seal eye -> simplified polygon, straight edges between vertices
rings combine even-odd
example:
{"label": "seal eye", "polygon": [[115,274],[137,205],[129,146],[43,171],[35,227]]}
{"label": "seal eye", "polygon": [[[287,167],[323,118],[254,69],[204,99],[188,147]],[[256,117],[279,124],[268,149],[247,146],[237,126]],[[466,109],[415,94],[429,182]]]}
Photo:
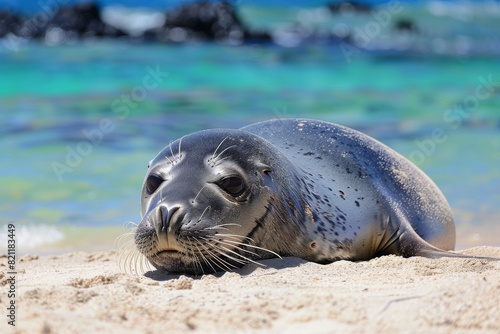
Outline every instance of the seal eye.
{"label": "seal eye", "polygon": [[146,181],[146,190],[149,195],[150,195],[156,191],[163,182],[164,180],[158,176],[154,175],[149,175]]}
{"label": "seal eye", "polygon": [[245,190],[245,185],[242,179],[238,176],[231,176],[223,179],[217,183],[220,188],[221,188],[229,194],[234,197],[240,196]]}

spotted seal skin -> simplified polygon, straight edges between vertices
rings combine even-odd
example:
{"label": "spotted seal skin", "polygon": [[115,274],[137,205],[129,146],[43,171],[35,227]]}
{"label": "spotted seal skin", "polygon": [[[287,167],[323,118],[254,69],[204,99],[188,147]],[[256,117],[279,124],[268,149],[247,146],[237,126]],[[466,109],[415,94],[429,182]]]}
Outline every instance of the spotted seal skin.
{"label": "spotted seal skin", "polygon": [[452,212],[445,198],[436,185],[419,169],[407,159],[373,138],[347,127],[321,121],[301,119],[280,119],[253,124],[240,129],[216,129],[197,132],[184,137],[170,144],[151,161],[142,190],[142,220],[135,231],[135,242],[139,251],[157,268],[169,271],[196,274],[227,270],[261,259],[283,256],[293,256],[319,263],[330,263],[337,260],[367,260],[381,255],[394,254],[404,256],[449,257],[467,257],[449,252],[455,245],[455,226]]}

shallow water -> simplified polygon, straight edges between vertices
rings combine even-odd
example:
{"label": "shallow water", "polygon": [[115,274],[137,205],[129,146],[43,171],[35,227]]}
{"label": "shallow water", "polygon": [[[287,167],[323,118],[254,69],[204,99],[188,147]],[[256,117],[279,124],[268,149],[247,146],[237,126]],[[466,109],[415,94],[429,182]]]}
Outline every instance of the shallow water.
{"label": "shallow water", "polygon": [[365,132],[392,147],[418,164],[441,188],[456,213],[459,248],[477,245],[499,245],[500,185],[500,58],[492,55],[454,56],[435,55],[414,57],[400,54],[391,56],[362,52],[348,62],[336,44],[308,45],[298,48],[286,48],[268,45],[248,45],[235,47],[221,44],[204,44],[173,46],[106,41],[96,41],[51,47],[31,42],[16,52],[0,49],[0,119],[1,173],[0,214],[1,222],[17,224],[20,252],[45,252],[108,247],[127,221],[139,222],[140,189],[148,161],[169,142],[185,134],[201,129],[219,127],[237,128],[253,122],[280,117],[298,117],[315,118],[343,124]]}

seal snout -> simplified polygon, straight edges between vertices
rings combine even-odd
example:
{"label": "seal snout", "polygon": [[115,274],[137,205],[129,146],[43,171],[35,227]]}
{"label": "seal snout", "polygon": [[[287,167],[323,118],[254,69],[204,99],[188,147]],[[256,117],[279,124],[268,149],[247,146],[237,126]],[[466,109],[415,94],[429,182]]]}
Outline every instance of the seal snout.
{"label": "seal snout", "polygon": [[172,217],[180,208],[181,207],[177,206],[168,207],[164,205],[161,205],[159,209],[160,217],[159,222],[158,222],[161,226],[161,232],[163,232],[167,233],[171,224]]}
{"label": "seal snout", "polygon": [[184,247],[179,242],[178,238],[180,229],[183,223],[185,215],[181,206],[179,205],[166,205],[162,203],[155,208],[155,213],[152,218],[152,223],[157,236],[156,248],[159,252],[171,250],[172,251],[183,251]]}

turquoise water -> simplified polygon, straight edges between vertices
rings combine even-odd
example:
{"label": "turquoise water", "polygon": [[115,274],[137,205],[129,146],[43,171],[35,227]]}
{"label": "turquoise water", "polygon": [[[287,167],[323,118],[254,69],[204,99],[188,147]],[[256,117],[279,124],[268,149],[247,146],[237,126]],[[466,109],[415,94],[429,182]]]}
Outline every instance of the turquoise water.
{"label": "turquoise water", "polygon": [[343,124],[365,132],[392,147],[418,164],[442,189],[456,213],[459,247],[487,244],[500,245],[500,185],[500,57],[486,55],[464,56],[392,57],[362,52],[348,62],[337,45],[307,45],[300,48],[286,48],[268,45],[245,45],[236,47],[220,44],[203,44],[176,46],[105,41],[95,41],[53,47],[32,43],[25,45],[17,52],[1,49],[0,54],[0,159],[1,167],[0,222],[17,224],[20,252],[43,252],[108,247],[127,221],[140,222],[140,190],[148,161],[169,142],[185,134],[205,128],[226,127],[237,128],[253,122],[280,117],[316,118]]}

